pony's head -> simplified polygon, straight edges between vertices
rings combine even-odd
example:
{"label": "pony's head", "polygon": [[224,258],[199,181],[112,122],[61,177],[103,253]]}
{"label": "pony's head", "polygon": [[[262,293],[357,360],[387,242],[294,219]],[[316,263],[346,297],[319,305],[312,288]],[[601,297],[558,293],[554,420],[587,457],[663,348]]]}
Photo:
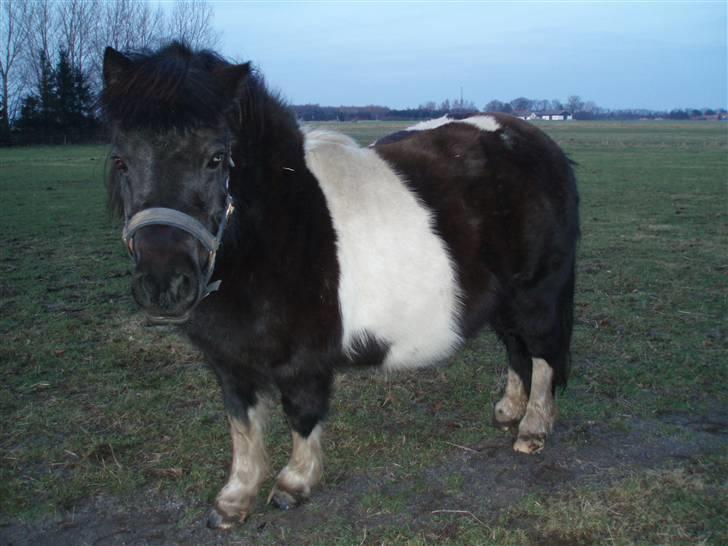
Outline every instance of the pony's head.
{"label": "pony's head", "polygon": [[248,64],[231,65],[212,52],[193,52],[185,45],[175,42],[153,53],[123,54],[111,48],[106,48],[103,68],[104,86],[100,102],[112,132],[111,165],[108,182],[111,206],[124,220],[124,239],[135,265],[132,284],[133,299],[153,318],[159,321],[185,321],[193,307],[216,286],[210,283],[215,257],[232,204],[227,185],[232,164],[231,152],[235,122],[239,117],[240,99],[251,69]]}

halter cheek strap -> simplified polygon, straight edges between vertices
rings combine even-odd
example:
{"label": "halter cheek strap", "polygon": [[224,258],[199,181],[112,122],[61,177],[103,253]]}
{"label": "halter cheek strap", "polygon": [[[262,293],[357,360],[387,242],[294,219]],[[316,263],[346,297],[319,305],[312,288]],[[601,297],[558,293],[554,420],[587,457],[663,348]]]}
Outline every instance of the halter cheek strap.
{"label": "halter cheek strap", "polygon": [[138,230],[151,225],[165,225],[177,228],[187,232],[198,240],[208,252],[208,260],[206,270],[200,279],[200,286],[198,292],[198,297],[194,305],[196,305],[209,294],[219,289],[221,281],[209,282],[214,270],[216,255],[220,245],[228,220],[234,211],[233,201],[228,189],[228,180],[225,184],[226,198],[226,203],[224,212],[215,235],[210,232],[201,222],[189,215],[178,210],[164,207],[156,207],[145,209],[137,213],[127,220],[123,229],[122,238],[128,248]]}

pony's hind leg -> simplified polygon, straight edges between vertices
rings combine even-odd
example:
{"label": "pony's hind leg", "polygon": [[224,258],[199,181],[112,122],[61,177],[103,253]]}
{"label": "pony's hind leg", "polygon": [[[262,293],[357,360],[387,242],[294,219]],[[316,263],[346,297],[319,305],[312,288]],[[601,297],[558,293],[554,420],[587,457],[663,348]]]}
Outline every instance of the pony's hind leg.
{"label": "pony's hind leg", "polygon": [[512,448],[516,451],[529,454],[541,451],[544,446],[546,436],[552,431],[557,412],[553,396],[553,381],[554,371],[546,360],[539,358],[533,358],[531,385],[530,393],[524,415],[518,426],[518,436]]}
{"label": "pony's hind leg", "polygon": [[278,385],[281,391],[283,407],[291,429],[293,445],[289,461],[277,476],[276,482],[268,497],[268,502],[279,508],[286,510],[296,507],[310,497],[312,489],[319,483],[323,473],[323,456],[321,444],[322,421],[328,410],[332,376],[327,371],[311,375],[296,375],[294,380],[277,380]]}
{"label": "pony's hind leg", "polygon": [[517,426],[526,413],[531,375],[531,359],[522,341],[515,336],[502,336],[507,349],[509,362],[507,382],[504,395],[495,405],[493,416],[494,425],[503,430],[508,430]]}
{"label": "pony's hind leg", "polygon": [[[571,336],[573,305],[573,271],[564,281],[561,288],[554,290],[553,282],[535,285],[515,295],[511,302],[507,316],[514,335],[505,339],[509,354],[509,363],[517,362],[518,366],[510,366],[518,371],[528,397],[524,413],[518,425],[518,434],[513,449],[523,453],[535,453],[543,450],[546,436],[552,431],[557,412],[554,396],[556,386],[566,386],[569,369],[569,349]],[[526,357],[529,361],[529,374],[524,374]]]}

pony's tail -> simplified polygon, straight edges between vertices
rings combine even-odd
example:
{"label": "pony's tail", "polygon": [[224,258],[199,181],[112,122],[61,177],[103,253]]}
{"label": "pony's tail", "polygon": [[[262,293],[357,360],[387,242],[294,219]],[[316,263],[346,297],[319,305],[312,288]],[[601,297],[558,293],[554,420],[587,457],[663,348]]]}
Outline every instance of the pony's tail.
{"label": "pony's tail", "polygon": [[576,272],[575,259],[573,259],[570,268],[569,274],[559,296],[558,307],[559,333],[560,331],[559,350],[556,360],[552,365],[554,369],[554,390],[558,385],[563,392],[567,384],[571,368],[571,355],[570,351],[574,317],[574,301]]}

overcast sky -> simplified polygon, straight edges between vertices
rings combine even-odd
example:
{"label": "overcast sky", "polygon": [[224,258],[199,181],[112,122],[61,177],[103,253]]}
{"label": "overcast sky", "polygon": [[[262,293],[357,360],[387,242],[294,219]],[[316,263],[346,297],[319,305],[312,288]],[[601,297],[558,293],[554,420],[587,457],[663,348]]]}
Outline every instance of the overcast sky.
{"label": "overcast sky", "polygon": [[295,104],[416,106],[430,100],[439,101],[458,97],[462,85],[465,97],[481,108],[491,99],[509,100],[521,96],[536,99],[564,99],[574,93],[603,107],[666,109],[690,107],[727,107],[726,2],[392,2],[370,1],[348,2],[267,2],[215,2],[215,28],[222,32],[221,51],[230,58],[254,61],[272,87],[280,90],[288,101]]}

